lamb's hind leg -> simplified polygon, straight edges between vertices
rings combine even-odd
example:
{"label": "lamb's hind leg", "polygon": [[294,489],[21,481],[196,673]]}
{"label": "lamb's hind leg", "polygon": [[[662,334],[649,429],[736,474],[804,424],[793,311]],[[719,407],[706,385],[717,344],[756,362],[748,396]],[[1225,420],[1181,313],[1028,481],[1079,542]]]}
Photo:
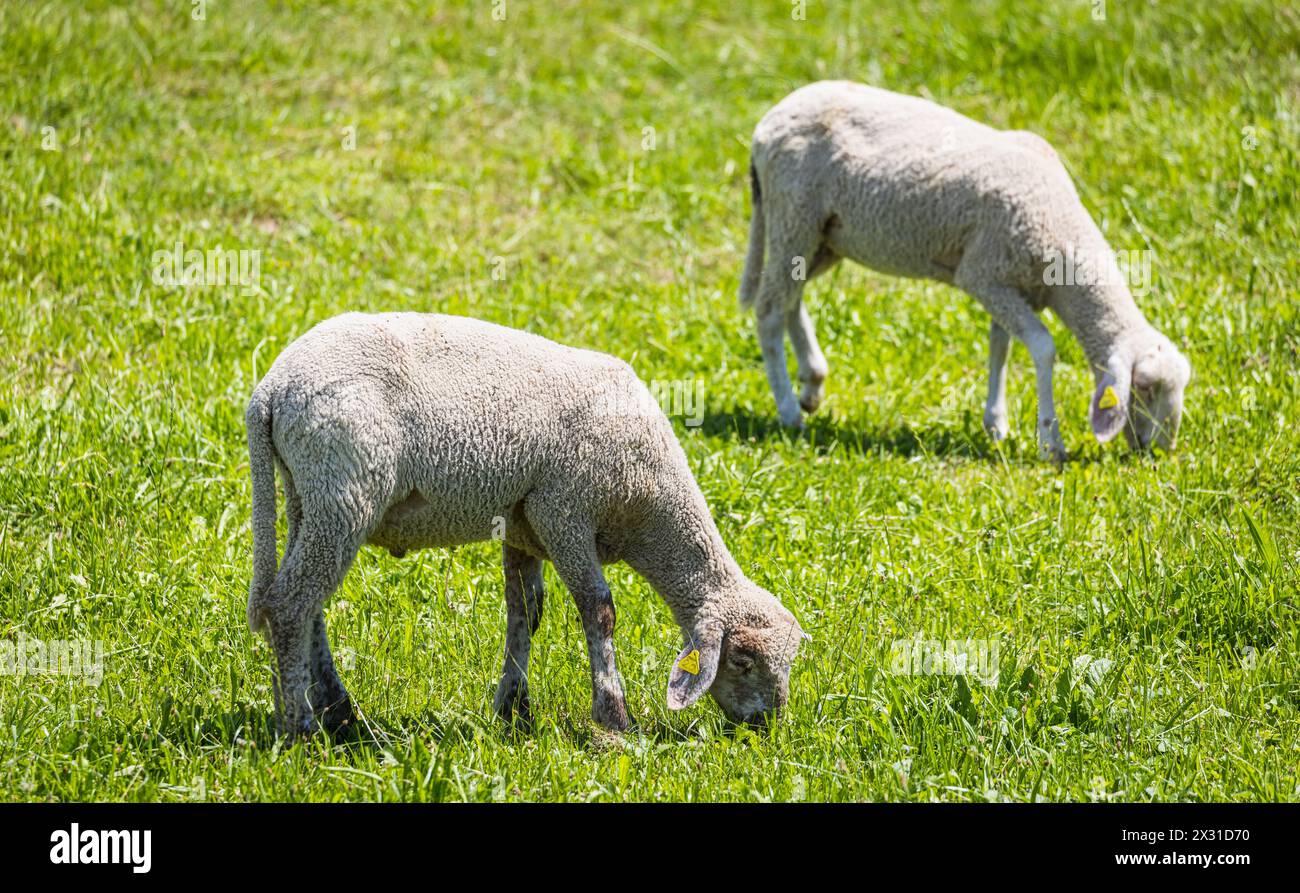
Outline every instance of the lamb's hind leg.
{"label": "lamb's hind leg", "polygon": [[329,645],[322,606],[317,608],[313,621],[313,634],[311,650],[312,685],[308,695],[314,714],[321,727],[331,734],[339,733],[356,719],[350,697],[337,673]]}
{"label": "lamb's hind leg", "polygon": [[494,711],[508,723],[516,723],[523,729],[531,728],[531,716],[527,676],[531,639],[540,624],[543,601],[543,581],[541,560],[503,542],[503,562],[507,611],[507,624],[504,661],[502,675],[494,700]]}
{"label": "lamb's hind leg", "polygon": [[[755,307],[758,334],[769,384],[776,402],[780,422],[787,427],[801,427],[802,419],[799,403],[795,399],[786,363],[784,343],[791,314],[795,314],[795,321],[800,322],[807,316],[800,316],[800,299],[804,284],[815,269],[820,235],[815,227],[807,227],[805,231],[787,231],[773,226],[773,217],[769,210],[767,260],[762,272]],[[816,344],[809,321],[806,327],[800,324],[797,336],[791,331],[795,353],[800,356],[801,374],[811,358]]]}
{"label": "lamb's hind leg", "polygon": [[[331,704],[327,687],[317,690],[313,661],[314,646],[318,640],[316,621],[322,605],[340,584],[359,547],[359,541],[352,537],[345,526],[316,519],[309,512],[297,526],[292,546],[288,549],[278,573],[266,596],[263,609],[269,628],[268,637],[276,656],[275,690],[280,733],[290,737],[308,734],[314,726],[313,703],[322,711]],[[319,627],[319,639],[324,640],[323,618]]]}
{"label": "lamb's hind leg", "polygon": [[[308,698],[313,705],[322,704],[313,710],[319,724],[332,735],[350,724],[355,718],[350,698],[337,673],[331,652],[324,620],[323,606],[319,606],[312,620],[309,664],[311,679]],[[285,488],[287,531],[285,554],[293,552],[303,518],[303,508],[289,471],[282,466],[281,473]],[[280,707],[277,699],[277,714]]]}
{"label": "lamb's hind leg", "polygon": [[[797,360],[798,378],[802,386],[799,402],[802,409],[809,415],[818,409],[824,397],[824,385],[828,372],[827,362],[820,348],[811,319],[801,293],[787,315],[786,324],[792,347]],[[809,280],[816,278],[837,265],[841,258],[824,240],[812,258],[808,275]],[[833,216],[823,228],[823,235],[839,222]]]}
{"label": "lamb's hind leg", "polygon": [[820,405],[824,396],[824,384],[828,371],[827,362],[819,346],[813,325],[802,297],[787,315],[787,329],[798,364],[798,376],[802,386],[799,404],[806,413],[813,413]]}

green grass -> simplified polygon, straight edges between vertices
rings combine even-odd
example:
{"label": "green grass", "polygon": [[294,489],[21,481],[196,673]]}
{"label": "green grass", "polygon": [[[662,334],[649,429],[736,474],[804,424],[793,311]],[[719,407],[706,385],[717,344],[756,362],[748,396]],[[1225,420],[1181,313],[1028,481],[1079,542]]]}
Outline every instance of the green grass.
{"label": "green grass", "polygon": [[[186,3],[37,2],[0,5],[0,639],[102,640],[108,655],[99,687],[53,676],[0,676],[0,800],[468,799],[664,800],[1296,799],[1300,743],[1297,578],[1300,550],[1300,451],[1297,447],[1300,13],[1277,3],[1106,3],[1103,22],[1085,0],[954,2],[809,2],[802,22],[787,2],[508,2],[506,21],[493,21],[491,3],[208,3],[201,22]],[[712,703],[670,714],[662,696],[679,637],[661,600],[625,567],[608,569],[620,613],[616,641],[636,731],[613,739],[591,728],[586,656],[574,608],[554,575],[532,666],[535,734],[511,738],[490,716],[505,627],[498,554],[489,544],[398,559],[367,549],[327,611],[332,637],[366,726],[359,741],[280,747],[270,732],[269,651],[243,621],[251,552],[243,409],[253,384],[286,343],[341,310],[401,308],[474,315],[625,357],[645,379],[704,381],[708,418],[698,430],[674,423],[723,533],[743,568],[792,607],[814,637],[795,668],[789,714],[767,735],[729,729]],[[1094,443],[1085,427],[1090,378],[1078,346],[1058,324],[1057,395],[1072,461],[1061,472],[1034,460],[1033,373],[1023,348],[1012,351],[1012,442],[994,451],[980,431],[987,323],[971,299],[940,285],[885,278],[845,264],[806,295],[831,365],[828,402],[803,436],[778,432],[754,334],[735,302],[748,222],[747,141],[760,115],[796,85],[841,76],[926,95],[998,126],[1034,129],[1054,143],[1114,247],[1155,251],[1147,315],[1187,351],[1195,370],[1179,453],[1153,461]],[[152,255],[175,245],[261,251],[260,286],[178,289],[152,283]],[[998,641],[998,683],[890,673],[891,642],[915,637]]]}

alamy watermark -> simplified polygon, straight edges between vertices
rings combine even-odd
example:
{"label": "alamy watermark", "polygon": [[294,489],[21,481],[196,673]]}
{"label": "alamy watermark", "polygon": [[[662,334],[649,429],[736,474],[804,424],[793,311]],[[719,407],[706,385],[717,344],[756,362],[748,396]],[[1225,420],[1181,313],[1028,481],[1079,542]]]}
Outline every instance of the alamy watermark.
{"label": "alamy watermark", "polygon": [[894,675],[953,675],[970,676],[985,684],[996,684],[999,666],[999,641],[995,639],[976,639],[954,640],[923,639],[918,636],[913,638],[893,640],[890,653],[890,672]]}
{"label": "alamy watermark", "polygon": [[637,383],[629,382],[597,394],[597,411],[603,415],[615,417],[641,417],[662,414],[681,417],[687,427],[699,427],[704,421],[704,382],[699,379],[682,379],[670,380],[654,379],[642,387]]}
{"label": "alamy watermark", "polygon": [[247,291],[260,284],[261,251],[257,249],[227,250],[219,247],[205,250],[187,248],[178,240],[171,248],[155,251],[152,256],[152,280],[155,285],[171,288],[199,288],[237,286]]}
{"label": "alamy watermark", "polygon": [[55,864],[123,864],[130,865],[134,874],[147,874],[151,869],[151,830],[105,830],[81,829],[78,823],[71,823],[68,830],[57,830],[51,833],[50,863]]}
{"label": "alamy watermark", "polygon": [[52,640],[47,642],[19,633],[16,640],[0,640],[0,676],[42,675],[80,677],[86,685],[97,686],[102,682],[104,665],[104,642],[96,640]]}
{"label": "alamy watermark", "polygon": [[1152,276],[1152,251],[1145,249],[1134,249],[1115,251],[1108,248],[1098,249],[1082,249],[1068,243],[1064,250],[1053,249],[1047,252],[1043,274],[1043,283],[1050,286],[1067,285],[1124,285],[1135,295],[1145,295],[1150,288]]}

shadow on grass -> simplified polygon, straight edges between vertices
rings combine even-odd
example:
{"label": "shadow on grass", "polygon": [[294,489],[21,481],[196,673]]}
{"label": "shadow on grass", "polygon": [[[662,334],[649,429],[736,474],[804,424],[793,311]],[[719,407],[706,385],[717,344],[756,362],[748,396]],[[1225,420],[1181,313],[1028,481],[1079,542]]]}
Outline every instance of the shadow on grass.
{"label": "shadow on grass", "polygon": [[962,428],[935,426],[836,424],[827,417],[814,415],[807,418],[805,428],[797,432],[782,428],[774,415],[757,415],[747,409],[734,408],[706,416],[699,430],[707,436],[740,441],[785,439],[791,441],[804,440],[819,452],[828,452],[836,446],[852,453],[864,454],[885,452],[907,457],[918,455],[992,460],[1002,455],[1018,460],[1023,458],[1016,444],[995,447],[981,428],[971,428],[970,419]]}
{"label": "shadow on grass", "polygon": [[383,717],[367,714],[330,736],[334,745],[349,750],[384,749],[396,742],[418,737],[427,742],[445,743],[471,742],[480,736],[509,738],[514,733],[490,713],[479,717],[462,713],[451,713],[430,708],[419,713],[392,717]]}
{"label": "shadow on grass", "polygon": [[[686,725],[653,715],[635,717],[627,733],[611,732],[595,725],[584,704],[571,712],[563,702],[540,705],[534,702],[531,728],[506,724],[488,708],[477,714],[471,710],[459,712],[433,708],[390,718],[365,717],[345,743],[337,735],[333,742],[359,746],[379,746],[414,737],[439,742],[473,742],[479,739],[487,739],[503,745],[519,745],[548,738],[560,739],[577,748],[593,751],[621,750],[627,742],[643,739],[655,744],[677,744],[696,735],[695,721]],[[728,736],[740,735],[744,729],[764,735],[764,729],[737,725],[723,719],[719,721],[721,734]],[[710,722],[711,716],[703,713],[697,721]]]}
{"label": "shadow on grass", "polygon": [[[394,742],[415,736],[438,742],[449,740],[472,741],[477,735],[519,736],[489,713],[480,719],[466,714],[453,715],[429,709],[417,715],[400,716],[391,719],[364,714],[333,733],[320,730],[313,732],[305,741],[321,740],[345,750],[370,750],[387,748]],[[242,742],[261,750],[269,750],[278,742],[274,712],[259,707],[243,705],[232,710],[218,711],[199,705],[169,705],[169,719],[160,731],[164,737],[197,745],[224,746]]]}
{"label": "shadow on grass", "polygon": [[275,742],[274,716],[269,712],[249,705],[240,705],[228,710],[221,710],[208,705],[179,703],[166,696],[158,708],[156,726],[134,729],[122,740],[124,744],[133,738],[135,747],[145,750],[157,745],[160,739],[176,744],[187,744],[197,746],[229,746],[235,744],[247,744],[259,749],[269,749]]}
{"label": "shadow on grass", "polygon": [[[1028,465],[1044,464],[1037,456],[1036,447],[1013,434],[1008,442],[995,445],[971,413],[966,414],[960,426],[933,425],[922,427],[905,424],[837,424],[827,416],[816,415],[805,417],[806,427],[798,431],[783,428],[772,414],[757,415],[748,409],[734,408],[726,411],[707,415],[697,430],[709,437],[737,441],[805,441],[818,453],[827,453],[838,447],[852,454],[864,455],[889,453],[903,457],[923,456],[939,458],[957,458]],[[1070,453],[1069,464],[1092,464],[1102,457],[1096,449]],[[1146,457],[1124,449],[1125,461],[1140,461]]]}
{"label": "shadow on grass", "polygon": [[[598,727],[585,715],[571,714],[561,709],[556,715],[534,714],[533,729],[507,725],[489,710],[480,715],[431,708],[422,711],[389,717],[364,714],[334,734],[319,730],[295,745],[310,747],[319,743],[327,744],[338,756],[385,752],[406,741],[418,739],[432,746],[468,744],[484,738],[508,747],[555,736],[580,749],[596,752],[618,751],[639,739],[655,744],[678,744],[695,736],[695,723],[684,726],[649,716],[639,718],[625,734],[612,733]],[[229,710],[216,710],[209,706],[165,704],[166,721],[156,733],[146,732],[133,743],[141,751],[157,745],[159,736],[175,745],[228,748],[235,744],[265,752],[291,745],[277,737],[274,713],[259,706],[241,705]],[[722,735],[733,738],[747,730],[763,735],[764,729],[736,725],[723,719],[720,730]]]}

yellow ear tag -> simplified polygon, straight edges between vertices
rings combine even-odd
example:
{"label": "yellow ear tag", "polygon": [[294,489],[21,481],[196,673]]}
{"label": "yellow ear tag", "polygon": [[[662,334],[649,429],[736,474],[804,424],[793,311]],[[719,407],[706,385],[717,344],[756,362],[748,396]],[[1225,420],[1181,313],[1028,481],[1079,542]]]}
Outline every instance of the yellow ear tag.
{"label": "yellow ear tag", "polygon": [[1119,400],[1112,386],[1107,386],[1104,390],[1098,404],[1099,409],[1108,409],[1113,408],[1119,405]]}
{"label": "yellow ear tag", "polygon": [[685,672],[694,675],[699,675],[700,667],[699,661],[700,657],[700,653],[698,649],[693,649],[678,662],[678,667]]}

